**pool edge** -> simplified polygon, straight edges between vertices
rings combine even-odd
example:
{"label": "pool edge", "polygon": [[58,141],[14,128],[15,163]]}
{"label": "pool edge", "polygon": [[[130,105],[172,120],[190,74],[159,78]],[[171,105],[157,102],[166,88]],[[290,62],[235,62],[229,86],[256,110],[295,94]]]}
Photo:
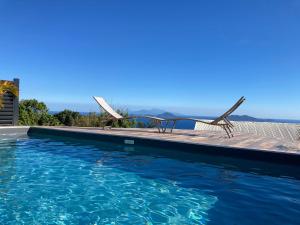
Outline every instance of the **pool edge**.
{"label": "pool edge", "polygon": [[134,145],[145,145],[151,147],[157,147],[162,148],[175,149],[179,151],[194,152],[201,154],[217,155],[237,158],[241,158],[245,159],[279,163],[282,164],[287,164],[300,165],[300,154],[295,153],[291,152],[283,152],[267,150],[253,149],[233,147],[229,146],[213,145],[202,143],[195,143],[182,141],[172,140],[167,140],[157,139],[150,137],[140,137],[127,135],[115,134],[111,134],[95,133],[84,131],[61,129],[52,128],[48,127],[30,127],[28,130],[28,135],[41,134],[52,135],[56,136],[59,135],[63,135],[67,137],[92,140],[97,141],[105,141],[112,142],[120,144],[125,144],[124,141],[129,139],[134,141]]}

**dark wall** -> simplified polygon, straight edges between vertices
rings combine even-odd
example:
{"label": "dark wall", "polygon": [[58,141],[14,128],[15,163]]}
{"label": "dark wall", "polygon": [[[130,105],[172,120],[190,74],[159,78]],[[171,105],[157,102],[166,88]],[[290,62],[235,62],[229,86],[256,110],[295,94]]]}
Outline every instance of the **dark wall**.
{"label": "dark wall", "polygon": [[[18,125],[19,111],[19,98],[10,93],[5,93],[3,97],[4,108],[0,109],[0,126],[7,126]],[[14,79],[13,81],[18,88],[19,88],[19,81],[18,79]]]}

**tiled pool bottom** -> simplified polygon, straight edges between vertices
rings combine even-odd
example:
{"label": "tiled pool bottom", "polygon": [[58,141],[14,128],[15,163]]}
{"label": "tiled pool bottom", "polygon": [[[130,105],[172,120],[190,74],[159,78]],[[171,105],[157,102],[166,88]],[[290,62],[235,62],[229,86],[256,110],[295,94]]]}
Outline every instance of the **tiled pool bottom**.
{"label": "tiled pool bottom", "polygon": [[268,224],[299,224],[300,207],[299,178],[299,168],[260,163],[238,159],[223,158],[161,149],[136,146],[129,146],[89,141],[81,142],[71,139],[33,136],[27,139],[0,141],[0,224]]}

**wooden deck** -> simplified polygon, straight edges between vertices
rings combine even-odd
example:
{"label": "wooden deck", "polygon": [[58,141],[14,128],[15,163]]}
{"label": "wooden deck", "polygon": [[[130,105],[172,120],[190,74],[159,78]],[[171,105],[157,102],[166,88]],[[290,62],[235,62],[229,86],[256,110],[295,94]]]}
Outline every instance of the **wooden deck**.
{"label": "wooden deck", "polygon": [[[261,122],[249,122],[235,121],[231,121],[231,122],[234,126],[233,130],[236,132],[244,133],[253,134],[260,136],[261,136],[289,141],[299,141],[300,135],[299,131],[300,129],[300,124],[283,123]],[[220,127],[207,125],[207,124],[196,122],[195,125],[195,130],[214,131],[219,131],[223,130]]]}
{"label": "wooden deck", "polygon": [[229,139],[223,131],[206,131],[184,130],[174,130],[173,133],[158,133],[156,129],[152,129],[124,128],[116,128],[105,130],[98,128],[91,128],[69,127],[41,127],[47,129],[70,131],[93,133],[100,134],[115,135],[125,137],[138,137],[150,139],[154,139],[165,140],[184,143],[193,143],[217,146],[236,147],[238,148],[253,149],[265,151],[272,151],[289,153],[300,154],[300,141],[296,141],[284,140],[275,138],[265,137],[253,134],[245,133],[241,133],[235,132],[235,136]]}

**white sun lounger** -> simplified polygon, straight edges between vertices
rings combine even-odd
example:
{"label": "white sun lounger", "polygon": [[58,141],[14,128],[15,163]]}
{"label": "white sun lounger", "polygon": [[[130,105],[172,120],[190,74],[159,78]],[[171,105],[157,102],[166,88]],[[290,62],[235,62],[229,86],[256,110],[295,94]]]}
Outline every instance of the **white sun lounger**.
{"label": "white sun lounger", "polygon": [[[167,120],[165,119],[153,116],[134,116],[124,117],[118,113],[107,103],[103,97],[99,97],[93,96],[93,97],[98,104],[105,112],[109,114],[109,118],[107,118],[105,122],[122,120],[126,119],[145,118],[153,120],[157,127],[159,132],[164,132],[166,131],[166,127],[163,127],[161,123]],[[103,128],[105,127],[104,125]]]}

